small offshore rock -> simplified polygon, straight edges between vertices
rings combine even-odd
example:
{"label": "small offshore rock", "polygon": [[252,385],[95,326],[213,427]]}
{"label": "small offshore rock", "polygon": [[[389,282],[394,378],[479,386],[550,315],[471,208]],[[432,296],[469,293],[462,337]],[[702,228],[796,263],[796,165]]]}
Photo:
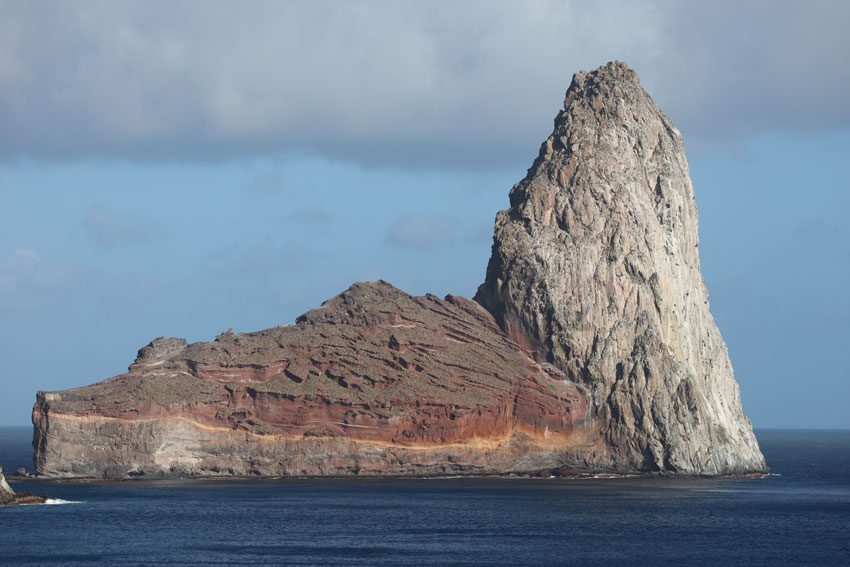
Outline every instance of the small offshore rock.
{"label": "small offshore rock", "polygon": [[45,502],[46,498],[42,496],[29,494],[17,494],[9,485],[4,477],[2,467],[0,467],[0,506],[6,506],[26,504],[36,504]]}

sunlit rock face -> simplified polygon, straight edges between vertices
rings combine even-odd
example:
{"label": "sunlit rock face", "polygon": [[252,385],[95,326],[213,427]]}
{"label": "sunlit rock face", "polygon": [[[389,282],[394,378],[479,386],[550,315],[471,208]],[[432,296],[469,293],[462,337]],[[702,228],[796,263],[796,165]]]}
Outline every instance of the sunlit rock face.
{"label": "sunlit rock face", "polygon": [[697,211],[681,134],[641,86],[636,72],[615,61],[592,72],[577,72],[567,92],[564,107],[526,177],[510,190],[510,208],[497,215],[493,250],[485,281],[474,298],[492,312],[503,329],[539,361],[552,363],[576,384],[592,391],[592,408],[606,451],[597,464],[617,470],[664,471],[693,474],[715,474],[764,470],[765,463],[741,403],[726,347],[711,314],[699,264]]}

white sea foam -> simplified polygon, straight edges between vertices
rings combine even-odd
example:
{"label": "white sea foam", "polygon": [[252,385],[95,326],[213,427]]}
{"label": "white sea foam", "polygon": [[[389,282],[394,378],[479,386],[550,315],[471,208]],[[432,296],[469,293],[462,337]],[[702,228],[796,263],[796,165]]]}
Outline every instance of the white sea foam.
{"label": "white sea foam", "polygon": [[46,505],[57,505],[72,504],[76,504],[83,503],[80,501],[72,501],[60,499],[49,498],[43,503]]}

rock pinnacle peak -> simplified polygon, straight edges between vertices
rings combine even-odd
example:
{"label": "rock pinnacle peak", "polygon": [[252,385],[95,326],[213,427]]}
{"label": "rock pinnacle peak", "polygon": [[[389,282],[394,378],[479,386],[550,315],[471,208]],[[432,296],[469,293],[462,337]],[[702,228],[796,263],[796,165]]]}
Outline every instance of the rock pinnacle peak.
{"label": "rock pinnacle peak", "polygon": [[566,94],[565,105],[527,174],[510,192],[510,209],[497,214],[493,250],[485,280],[474,298],[494,315],[503,330],[538,360],[555,365],[574,382],[589,387],[605,447],[610,468],[713,474],[764,469],[764,462],[750,424],[743,413],[726,348],[708,308],[707,294],[700,271],[696,204],[680,133],[643,88],[636,73],[621,62],[611,62],[593,71],[576,73]]}
{"label": "rock pinnacle peak", "polygon": [[586,104],[598,112],[609,106],[612,100],[634,99],[636,95],[645,94],[640,84],[640,80],[637,73],[622,62],[613,61],[592,71],[581,71],[574,74],[570,85],[566,93],[564,103],[564,109],[568,110],[572,104]]}

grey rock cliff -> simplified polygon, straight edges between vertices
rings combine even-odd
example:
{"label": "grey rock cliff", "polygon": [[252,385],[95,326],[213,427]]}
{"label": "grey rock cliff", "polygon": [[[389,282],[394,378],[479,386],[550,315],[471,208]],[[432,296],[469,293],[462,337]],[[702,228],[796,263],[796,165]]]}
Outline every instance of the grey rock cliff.
{"label": "grey rock cliff", "polygon": [[526,177],[510,191],[510,208],[497,215],[493,249],[485,281],[474,298],[492,312],[504,330],[539,360],[553,363],[573,381],[589,388],[600,436],[597,453],[591,456],[601,467],[619,470],[664,471],[691,474],[718,474],[766,470],[765,462],[742,407],[727,349],[710,312],[698,256],[697,212],[681,134],[641,86],[636,72],[615,61],[592,72],[576,73],[566,95],[564,110],[556,116],[554,132],[547,138]]}

